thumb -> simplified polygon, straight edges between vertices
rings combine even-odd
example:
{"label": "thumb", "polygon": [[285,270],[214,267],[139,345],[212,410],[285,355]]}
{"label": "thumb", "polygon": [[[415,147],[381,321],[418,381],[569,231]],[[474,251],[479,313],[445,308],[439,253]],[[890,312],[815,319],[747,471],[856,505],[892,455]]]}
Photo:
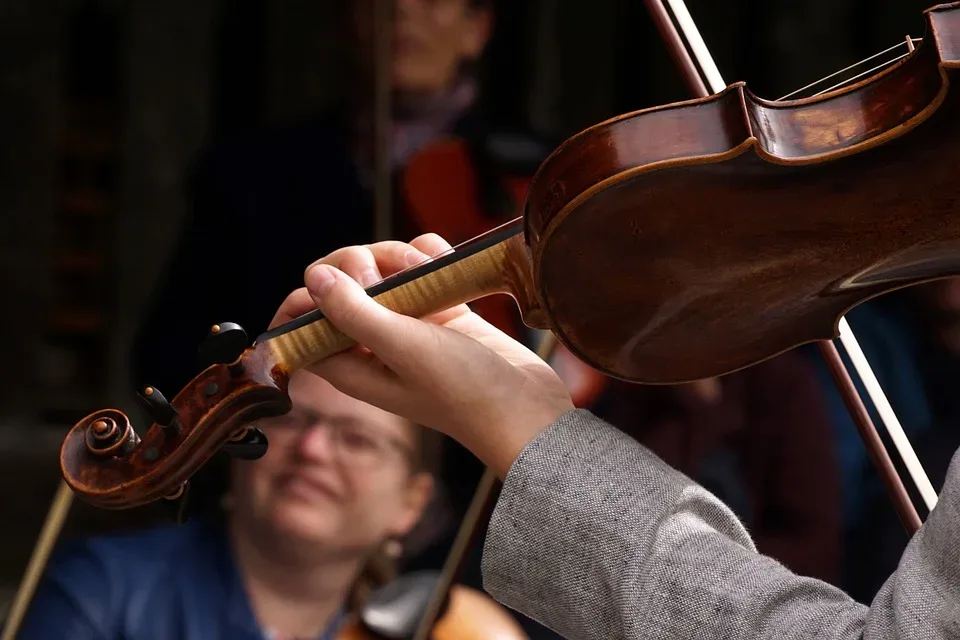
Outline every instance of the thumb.
{"label": "thumb", "polygon": [[414,319],[392,311],[381,305],[370,297],[360,284],[335,267],[324,264],[316,264],[305,273],[306,288],[317,307],[334,326],[359,344],[367,348],[394,371],[397,365],[407,360],[409,352],[418,348],[418,343],[424,341],[424,327]]}

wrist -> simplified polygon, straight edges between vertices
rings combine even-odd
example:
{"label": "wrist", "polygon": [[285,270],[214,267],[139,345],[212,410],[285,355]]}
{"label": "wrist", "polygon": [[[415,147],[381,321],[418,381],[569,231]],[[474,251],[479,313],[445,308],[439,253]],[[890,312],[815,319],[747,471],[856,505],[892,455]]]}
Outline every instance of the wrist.
{"label": "wrist", "polygon": [[471,429],[461,442],[467,448],[502,480],[506,477],[514,463],[527,445],[558,420],[563,415],[574,408],[573,404],[555,404],[531,407],[524,411],[511,412],[488,422],[485,426]]}

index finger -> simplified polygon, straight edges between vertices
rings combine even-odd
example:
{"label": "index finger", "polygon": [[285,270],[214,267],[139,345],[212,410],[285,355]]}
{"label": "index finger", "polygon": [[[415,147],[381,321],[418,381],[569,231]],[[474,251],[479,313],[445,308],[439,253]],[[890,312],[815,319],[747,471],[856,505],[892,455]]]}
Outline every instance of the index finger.
{"label": "index finger", "polygon": [[410,244],[397,241],[383,241],[367,245],[359,245],[341,248],[310,264],[305,270],[304,275],[318,264],[330,265],[345,273],[365,287],[369,287],[385,277],[406,269],[431,258]]}
{"label": "index finger", "polygon": [[278,309],[268,327],[269,330],[293,320],[316,309],[316,305],[305,287],[301,287],[288,295]]}

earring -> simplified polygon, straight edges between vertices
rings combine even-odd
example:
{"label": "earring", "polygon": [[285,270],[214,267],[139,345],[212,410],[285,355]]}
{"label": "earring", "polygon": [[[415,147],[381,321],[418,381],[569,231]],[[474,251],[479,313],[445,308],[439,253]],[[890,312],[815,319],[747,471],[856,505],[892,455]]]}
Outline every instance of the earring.
{"label": "earring", "polygon": [[382,551],[384,555],[394,560],[398,559],[402,555],[403,547],[399,540],[391,538],[383,542]]}

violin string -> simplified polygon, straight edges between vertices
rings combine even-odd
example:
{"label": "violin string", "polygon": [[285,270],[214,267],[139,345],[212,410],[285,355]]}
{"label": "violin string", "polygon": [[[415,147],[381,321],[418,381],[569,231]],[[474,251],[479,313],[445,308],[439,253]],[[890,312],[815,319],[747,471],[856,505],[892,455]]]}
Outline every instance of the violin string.
{"label": "violin string", "polygon": [[853,83],[860,78],[868,75],[887,67],[908,56],[911,52],[907,52],[896,57],[889,61],[883,63],[858,74],[850,78],[818,92],[812,95],[818,96]]}
{"label": "violin string", "polygon": [[[872,60],[906,46],[906,42],[901,42],[897,44],[837,71],[829,75],[819,79],[805,86],[795,90],[774,101],[777,102],[786,100],[824,83],[829,80],[872,61]],[[888,62],[876,68],[881,68],[893,62]],[[918,42],[923,39],[915,38],[912,42]],[[842,83],[834,87],[841,86],[846,83]]]}
{"label": "violin string", "polygon": [[[472,238],[451,247],[451,248],[429,256],[400,271],[383,278],[383,279],[367,287],[369,289],[373,287],[378,286],[382,283],[398,277],[420,268],[429,263],[468,247],[476,242],[479,238]],[[513,219],[496,227],[483,235],[486,236],[495,233],[508,226],[514,223]]]}

